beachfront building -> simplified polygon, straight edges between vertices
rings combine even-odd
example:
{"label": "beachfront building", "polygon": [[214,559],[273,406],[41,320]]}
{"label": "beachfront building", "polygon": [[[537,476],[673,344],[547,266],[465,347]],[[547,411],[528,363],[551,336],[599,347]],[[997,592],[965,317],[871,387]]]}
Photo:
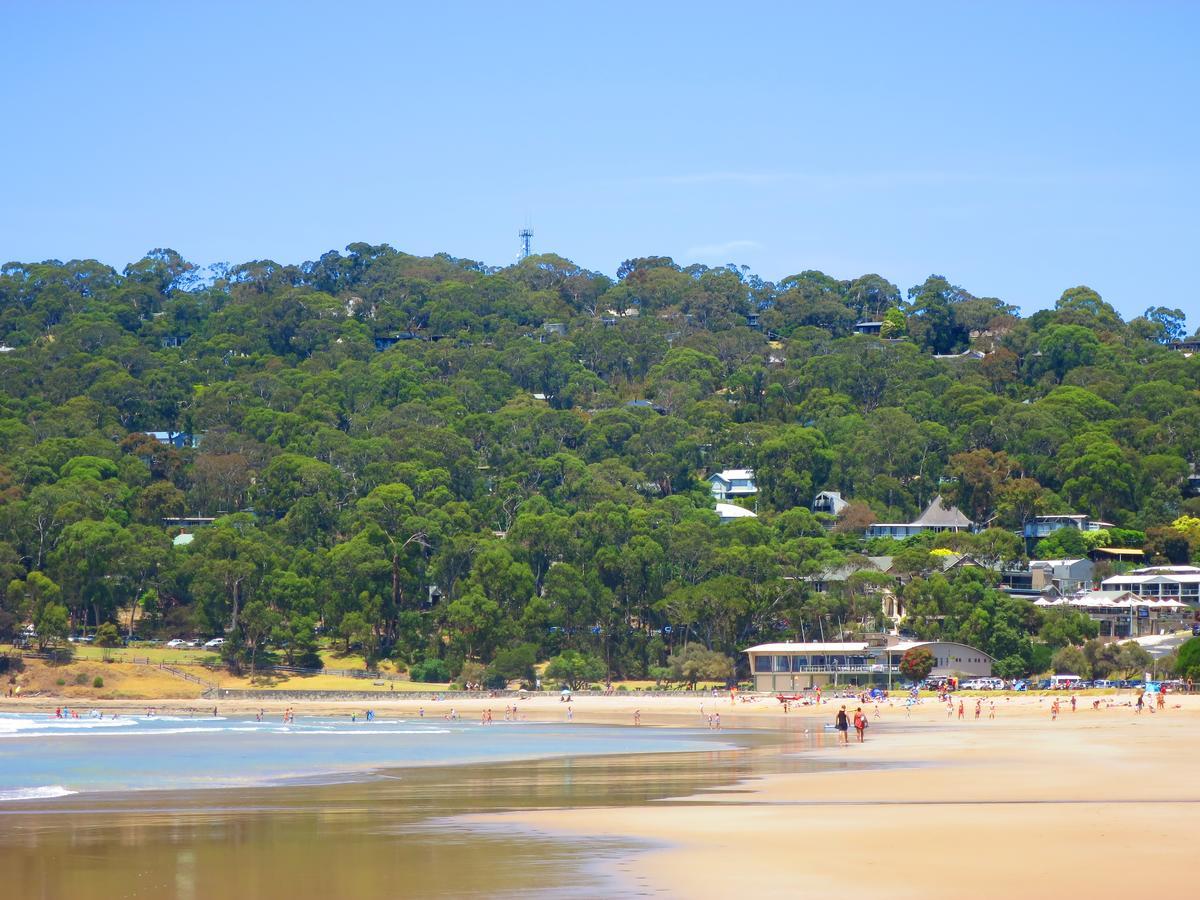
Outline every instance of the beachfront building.
{"label": "beachfront building", "polygon": [[727,469],[713,474],[708,477],[713,497],[718,501],[726,501],[749,497],[757,494],[758,490],[754,480],[754,469]]}
{"label": "beachfront building", "polygon": [[1179,599],[1142,597],[1129,591],[1111,590],[1081,591],[1070,596],[1045,596],[1033,602],[1038,607],[1067,607],[1083,612],[1100,625],[1099,637],[1123,640],[1150,635],[1165,634],[1187,626],[1194,615],[1192,607]]}
{"label": "beachfront building", "polygon": [[791,692],[838,685],[890,687],[897,685],[902,679],[899,669],[901,659],[908,650],[921,647],[929,650],[936,662],[930,675],[976,677],[986,677],[992,674],[993,659],[985,652],[961,643],[945,641],[906,641],[892,635],[869,635],[864,640],[849,642],[783,642],[763,644],[746,649],[756,690],[762,692]]}
{"label": "beachfront building", "polygon": [[1144,600],[1176,600],[1195,608],[1200,607],[1200,567],[1164,565],[1135,569],[1123,574],[1104,579],[1101,586],[1104,591],[1128,592]]}
{"label": "beachfront building", "polygon": [[870,525],[865,532],[866,538],[887,537],[900,540],[929,531],[936,532],[962,532],[971,530],[974,523],[955,506],[947,507],[942,497],[938,494],[915,521],[907,523],[878,523]]}

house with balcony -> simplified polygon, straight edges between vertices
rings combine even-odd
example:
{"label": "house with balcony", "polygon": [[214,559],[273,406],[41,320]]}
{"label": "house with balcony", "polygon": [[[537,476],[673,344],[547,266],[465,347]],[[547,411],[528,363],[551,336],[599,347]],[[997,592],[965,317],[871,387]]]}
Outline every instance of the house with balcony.
{"label": "house with balcony", "polygon": [[823,513],[837,517],[849,504],[839,492],[826,490],[817,494],[813,501],[811,508],[814,513]]}
{"label": "house with balcony", "polygon": [[1088,516],[1080,514],[1067,514],[1065,515],[1048,515],[1036,516],[1026,521],[1023,527],[1023,535],[1030,550],[1040,540],[1050,535],[1061,528],[1074,528],[1080,531],[1098,531],[1114,527],[1113,523],[1096,520],[1091,520]]}
{"label": "house with balcony", "polygon": [[759,492],[754,480],[754,469],[727,469],[713,474],[708,477],[713,497],[718,501],[725,501],[754,496]]}
{"label": "house with balcony", "polygon": [[983,651],[961,643],[945,641],[908,641],[889,634],[872,634],[859,641],[837,642],[782,642],[762,644],[746,649],[756,692],[795,692],[840,685],[859,687],[894,687],[904,680],[898,669],[904,653],[915,648],[927,648],[934,658],[933,676],[987,677],[992,674],[993,659]]}
{"label": "house with balcony", "polygon": [[1195,616],[1194,609],[1182,600],[1141,597],[1129,591],[1111,590],[1079,591],[1071,596],[1045,596],[1034,601],[1034,605],[1042,608],[1067,607],[1084,613],[1100,626],[1099,637],[1116,640],[1124,640],[1143,636],[1169,633],[1186,626]]}
{"label": "house with balcony", "polygon": [[1200,567],[1165,565],[1134,569],[1124,574],[1111,576],[1101,582],[1101,589],[1106,591],[1129,592],[1144,601],[1161,600],[1173,600],[1182,602],[1193,608],[1200,608]]}
{"label": "house with balcony", "polygon": [[928,531],[939,532],[960,532],[973,530],[974,523],[955,506],[947,506],[939,494],[934,498],[917,519],[909,523],[874,523],[867,528],[865,534],[866,538],[887,537],[900,540]]}

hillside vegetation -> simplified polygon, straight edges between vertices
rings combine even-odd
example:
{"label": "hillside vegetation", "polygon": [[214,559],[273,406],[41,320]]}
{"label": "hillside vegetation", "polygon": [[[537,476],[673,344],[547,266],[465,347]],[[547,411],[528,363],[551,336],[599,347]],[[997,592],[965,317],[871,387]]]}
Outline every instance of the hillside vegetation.
{"label": "hillside vegetation", "polygon": [[[1077,286],[1029,318],[935,276],[905,292],[875,274],[844,282],[814,271],[767,284],[741,268],[680,267],[665,257],[627,260],[613,279],[545,254],[502,269],[444,255],[421,257],[359,243],[299,266],[262,260],[200,271],[171,250],[157,250],[120,273],[95,261],[8,263],[0,271],[0,641],[33,622],[42,643],[108,622],[143,636],[226,635],[225,657],[236,670],[275,661],[314,666],[324,645],[457,674],[467,662],[491,679],[528,677],[534,664],[573,650],[614,677],[655,677],[688,642],[732,655],[752,641],[853,631],[876,625],[878,585],[865,576],[818,595],[804,579],[869,554],[897,556],[920,634],[964,639],[1031,671],[1047,648],[1086,639],[1088,624],[998,593],[987,570],[940,575],[935,546],[970,552],[989,565],[1023,555],[1014,531],[1033,513],[1079,512],[1114,523],[1120,542],[1142,541],[1151,559],[1188,561],[1200,540],[1200,502],[1186,491],[1200,448],[1200,361],[1168,346],[1185,335],[1182,312],[1158,306],[1127,323],[1093,290]],[[870,521],[908,522],[938,493],[988,529],[979,534],[863,541]],[[719,524],[705,475],[732,466],[756,470],[758,517]],[[809,511],[815,492],[836,489],[852,504],[835,523]],[[179,517],[213,517],[186,546],[172,546]],[[185,432],[179,448],[146,436],[149,431]],[[861,320],[882,321],[879,335],[853,333]]]}

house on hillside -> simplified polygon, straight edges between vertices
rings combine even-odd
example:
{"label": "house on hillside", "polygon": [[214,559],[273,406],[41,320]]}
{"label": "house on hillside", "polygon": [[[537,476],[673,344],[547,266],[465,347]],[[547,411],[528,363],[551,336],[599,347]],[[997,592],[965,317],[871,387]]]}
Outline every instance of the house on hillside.
{"label": "house on hillside", "polygon": [[161,444],[169,445],[178,449],[195,448],[199,446],[201,436],[185,432],[163,431],[149,431],[145,434]]}
{"label": "house on hillside", "polygon": [[759,492],[755,483],[753,469],[727,469],[713,474],[708,477],[713,497],[718,501],[722,501],[753,496]]}
{"label": "house on hillside", "polygon": [[1097,531],[1113,527],[1113,523],[1096,520],[1091,520],[1088,516],[1080,514],[1068,514],[1066,515],[1048,515],[1036,516],[1026,521],[1023,528],[1023,534],[1027,541],[1035,541],[1043,539],[1059,529],[1068,527],[1087,532]]}
{"label": "house on hillside", "polygon": [[1056,594],[1064,595],[1083,590],[1092,590],[1094,562],[1087,558],[1036,560],[1030,562],[1027,568],[1007,570],[1001,573],[1001,588],[1012,596],[1027,596],[1042,595],[1052,588]]}
{"label": "house on hillside", "polygon": [[900,540],[929,531],[936,532],[961,532],[973,530],[974,523],[955,506],[947,507],[942,497],[939,495],[934,498],[917,519],[909,523],[878,523],[870,525],[865,532],[866,538],[887,537]]}
{"label": "house on hillside", "polygon": [[838,491],[822,491],[814,498],[811,508],[813,512],[837,516],[849,505]]}
{"label": "house on hillside", "polygon": [[858,334],[869,335],[880,335],[882,327],[884,323],[881,321],[861,321],[856,323],[853,327],[854,332]]}
{"label": "house on hillside", "polygon": [[715,504],[715,510],[722,524],[739,519],[753,519],[758,518],[756,514],[750,510],[733,504],[719,502]]}

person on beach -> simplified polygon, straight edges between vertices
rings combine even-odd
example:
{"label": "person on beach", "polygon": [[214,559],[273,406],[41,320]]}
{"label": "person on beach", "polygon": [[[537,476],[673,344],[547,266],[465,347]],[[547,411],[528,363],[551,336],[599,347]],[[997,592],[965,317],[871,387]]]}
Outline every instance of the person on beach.
{"label": "person on beach", "polygon": [[835,721],[835,728],[840,734],[841,743],[848,744],[848,731],[849,725],[845,706],[842,706],[837,714]]}
{"label": "person on beach", "polygon": [[1070,701],[1071,709],[1073,713],[1076,711],[1077,700],[1075,694],[1071,694]]}
{"label": "person on beach", "polygon": [[633,715],[634,723],[635,727],[640,726],[641,718],[640,709],[635,710]]}
{"label": "person on beach", "polygon": [[982,700],[979,698],[977,698],[975,706],[975,711],[974,716],[975,720],[979,720],[981,718],[982,708]]}
{"label": "person on beach", "polygon": [[1056,721],[1060,710],[1060,705],[1059,700],[1055,698],[1051,706],[1052,721]]}
{"label": "person on beach", "polygon": [[1167,691],[1166,685],[1160,685],[1159,691],[1157,697],[1157,708],[1161,710],[1165,710],[1166,691]]}
{"label": "person on beach", "polygon": [[989,701],[989,719],[995,719],[995,703],[994,699]]}
{"label": "person on beach", "polygon": [[958,704],[958,719],[963,720],[965,716],[965,710],[964,701],[960,700]]}
{"label": "person on beach", "polygon": [[853,722],[856,732],[857,740],[860,744],[864,742],[864,733],[867,726],[867,717],[860,706],[856,711]]}
{"label": "person on beach", "polygon": [[1144,702],[1144,696],[1141,690],[1139,689],[1136,700],[1136,714],[1140,715],[1142,713]]}
{"label": "person on beach", "polygon": [[566,712],[566,719],[568,722],[573,721],[573,710],[572,706],[568,704]]}
{"label": "person on beach", "polygon": [[721,726],[720,715],[718,711],[714,715],[714,730],[720,730]]}

